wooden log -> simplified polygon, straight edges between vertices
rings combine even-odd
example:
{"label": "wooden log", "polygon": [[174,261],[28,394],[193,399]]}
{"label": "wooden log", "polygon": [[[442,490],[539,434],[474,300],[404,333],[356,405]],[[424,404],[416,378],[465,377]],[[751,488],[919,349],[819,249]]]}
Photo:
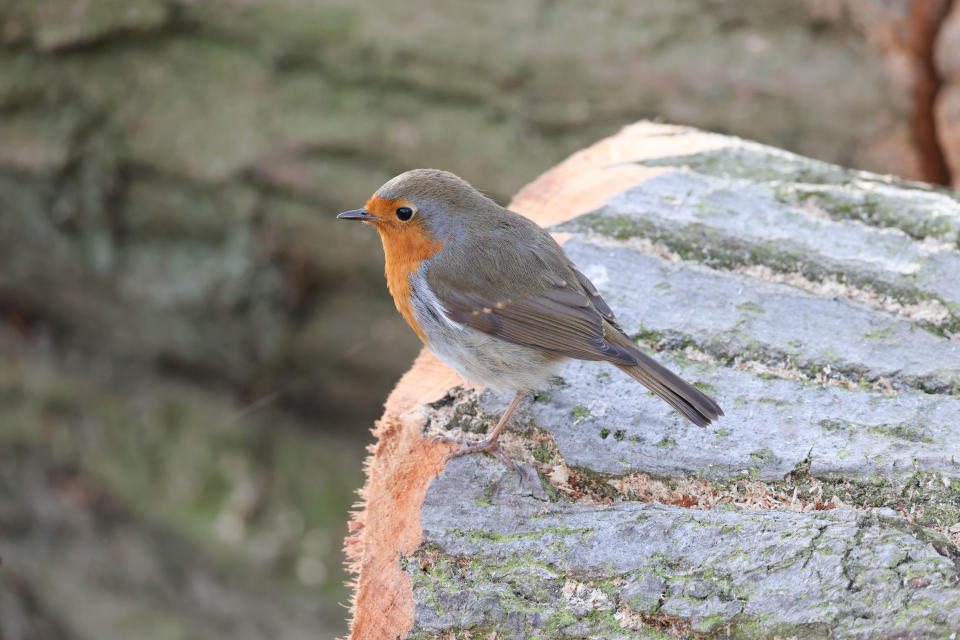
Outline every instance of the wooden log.
{"label": "wooden log", "polygon": [[840,636],[936,635],[960,623],[960,342],[960,233],[958,194],[840,168],[736,139],[674,126],[640,122],[574,155],[520,191],[509,207],[554,230],[575,262],[592,278],[636,341],[717,397],[728,416],[705,430],[688,424],[626,377],[600,363],[570,362],[558,382],[521,406],[503,440],[507,454],[523,463],[517,476],[494,460],[472,455],[440,466],[451,445],[431,446],[428,436],[445,430],[482,431],[506,404],[505,396],[468,386],[425,350],[389,397],[367,463],[367,478],[345,547],[356,577],[351,638],[512,637],[655,637],[659,632],[750,636],[834,632]]}

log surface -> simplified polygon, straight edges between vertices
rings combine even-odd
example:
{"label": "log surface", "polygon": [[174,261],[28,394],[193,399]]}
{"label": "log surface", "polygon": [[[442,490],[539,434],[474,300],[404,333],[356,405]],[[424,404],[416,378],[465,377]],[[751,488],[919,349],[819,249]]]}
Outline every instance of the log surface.
{"label": "log surface", "polygon": [[502,440],[508,455],[522,462],[520,474],[507,472],[495,459],[469,455],[440,468],[447,446],[430,447],[425,437],[445,431],[469,435],[484,431],[510,398],[467,386],[429,354],[423,353],[387,402],[348,550],[358,575],[351,637],[593,638],[731,636],[944,637],[960,624],[960,439],[960,202],[956,193],[843,169],[740,140],[673,126],[640,123],[575,155],[521,191],[510,206],[554,231],[570,257],[599,288],[626,331],[660,360],[717,398],[727,415],[705,430],[689,424],[619,371],[602,363],[568,361],[555,382],[521,404]]}

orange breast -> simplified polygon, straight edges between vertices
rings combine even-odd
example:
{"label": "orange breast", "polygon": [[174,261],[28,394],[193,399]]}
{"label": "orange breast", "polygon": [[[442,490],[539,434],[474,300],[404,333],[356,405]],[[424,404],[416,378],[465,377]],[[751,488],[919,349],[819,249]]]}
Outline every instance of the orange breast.
{"label": "orange breast", "polygon": [[397,207],[410,205],[402,200],[385,199],[374,196],[367,202],[366,211],[382,219],[374,224],[380,233],[385,255],[385,272],[388,288],[395,302],[397,309],[423,342],[427,342],[422,328],[416,320],[412,303],[410,276],[418,270],[422,262],[436,254],[443,246],[416,217],[407,222],[402,222],[396,219],[394,213]]}

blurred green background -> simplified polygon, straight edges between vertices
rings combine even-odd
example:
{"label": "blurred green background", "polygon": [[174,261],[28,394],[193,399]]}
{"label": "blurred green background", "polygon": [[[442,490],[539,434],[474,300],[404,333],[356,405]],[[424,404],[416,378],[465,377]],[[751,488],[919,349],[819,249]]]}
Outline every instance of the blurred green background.
{"label": "blurred green background", "polygon": [[924,138],[916,123],[937,121],[934,104],[916,93],[935,55],[913,47],[911,2],[708,0],[579,2],[575,0],[366,2],[287,0],[0,0],[0,558],[0,638],[324,638],[345,633],[348,600],[341,547],[372,426],[391,387],[420,347],[395,311],[384,285],[379,241],[372,229],[334,221],[336,212],[358,207],[388,177],[414,167],[437,167],[456,171],[500,202],[571,153],[637,119],[654,118],[739,135],[846,165],[941,181],[952,156]]}

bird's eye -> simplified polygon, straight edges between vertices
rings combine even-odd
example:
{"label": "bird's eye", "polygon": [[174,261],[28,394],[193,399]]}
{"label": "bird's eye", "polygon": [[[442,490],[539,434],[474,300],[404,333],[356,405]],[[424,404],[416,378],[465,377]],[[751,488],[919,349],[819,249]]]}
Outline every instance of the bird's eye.
{"label": "bird's eye", "polygon": [[397,217],[400,221],[408,221],[413,215],[413,210],[409,207],[400,207],[396,209],[395,213]]}

